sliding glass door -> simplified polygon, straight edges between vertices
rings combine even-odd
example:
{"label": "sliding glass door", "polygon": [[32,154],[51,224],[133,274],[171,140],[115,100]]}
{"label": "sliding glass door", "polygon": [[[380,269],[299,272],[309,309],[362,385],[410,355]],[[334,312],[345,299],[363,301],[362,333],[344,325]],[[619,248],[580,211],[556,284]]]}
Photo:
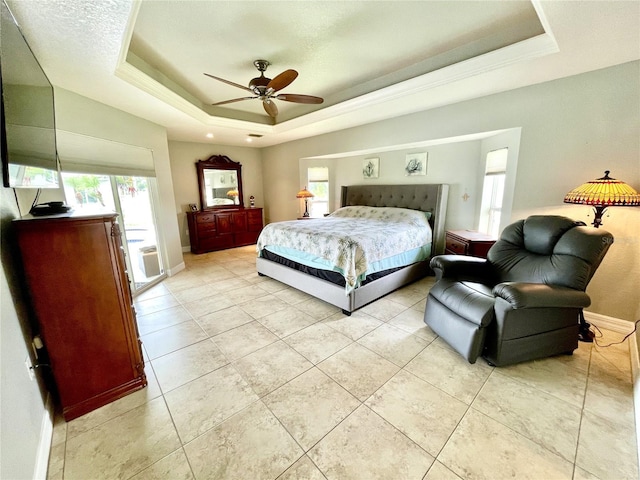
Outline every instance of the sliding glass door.
{"label": "sliding glass door", "polygon": [[160,250],[158,231],[154,208],[155,188],[155,179],[145,177],[81,174],[62,172],[67,203],[77,211],[93,212],[97,209],[107,209],[118,213],[123,238],[121,243],[125,246],[127,267],[133,296],[165,277]]}

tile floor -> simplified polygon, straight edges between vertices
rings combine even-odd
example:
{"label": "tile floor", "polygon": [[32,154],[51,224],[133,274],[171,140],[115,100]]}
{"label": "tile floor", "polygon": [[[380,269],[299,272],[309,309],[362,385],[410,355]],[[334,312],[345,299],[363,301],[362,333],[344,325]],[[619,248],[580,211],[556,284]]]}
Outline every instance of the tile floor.
{"label": "tile floor", "polygon": [[[422,322],[425,301],[432,277],[401,289],[347,317],[336,308],[256,273],[254,246],[198,256],[185,254],[186,269],[136,299],[139,328],[144,345],[148,387],[71,422],[56,419],[49,468],[49,479],[339,479],[430,480],[479,479],[637,479],[638,474],[629,347],[628,343],[607,348],[582,343],[573,356],[563,356],[496,369],[481,360],[472,366],[456,354]],[[620,335],[607,331],[605,339],[615,339]]]}

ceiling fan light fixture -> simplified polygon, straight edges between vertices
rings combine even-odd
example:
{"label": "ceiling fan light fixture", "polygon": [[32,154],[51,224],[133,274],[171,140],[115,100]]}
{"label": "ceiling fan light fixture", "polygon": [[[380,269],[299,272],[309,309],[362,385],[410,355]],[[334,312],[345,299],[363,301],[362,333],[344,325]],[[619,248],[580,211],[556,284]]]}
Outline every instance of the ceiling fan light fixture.
{"label": "ceiling fan light fixture", "polygon": [[270,117],[275,118],[278,114],[278,108],[273,100],[278,99],[290,102],[306,104],[318,104],[323,103],[323,98],[306,95],[292,94],[282,94],[278,95],[275,93],[289,85],[298,77],[298,72],[292,69],[285,70],[272,79],[263,75],[270,63],[265,60],[255,60],[253,63],[260,73],[260,76],[252,79],[246,87],[231,81],[205,73],[204,75],[227,84],[253,93],[256,97],[244,97],[213,103],[214,106],[227,104],[245,100],[256,99],[261,100],[265,111]]}

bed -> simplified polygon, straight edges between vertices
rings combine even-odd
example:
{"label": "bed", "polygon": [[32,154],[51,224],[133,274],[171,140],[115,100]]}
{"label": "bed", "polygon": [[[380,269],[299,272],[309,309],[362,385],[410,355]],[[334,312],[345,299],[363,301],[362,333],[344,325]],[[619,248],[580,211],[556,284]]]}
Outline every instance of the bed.
{"label": "bed", "polygon": [[[444,223],[448,192],[448,184],[423,184],[419,185],[365,185],[343,186],[341,194],[341,208],[326,218],[272,223],[265,227],[258,240],[257,272],[261,275],[270,277],[338,307],[347,314],[389,293],[430,273],[428,264],[431,257],[444,252]],[[359,241],[377,245],[379,240],[369,234],[378,229],[396,244],[393,248],[404,241],[407,251],[387,250],[388,259],[383,253],[354,254],[354,237]],[[352,217],[387,223],[366,226],[346,239],[325,239],[320,233],[335,221],[336,231],[345,229],[345,216],[352,222]],[[422,223],[428,223],[429,237],[426,245],[415,244],[413,238],[422,235]],[[317,251],[303,251],[309,237],[317,238],[315,248],[325,249],[321,256]],[[408,233],[394,223],[408,218]],[[340,253],[328,246],[340,245]],[[365,247],[359,244],[356,249],[360,251]],[[335,237],[335,232],[323,234]]]}

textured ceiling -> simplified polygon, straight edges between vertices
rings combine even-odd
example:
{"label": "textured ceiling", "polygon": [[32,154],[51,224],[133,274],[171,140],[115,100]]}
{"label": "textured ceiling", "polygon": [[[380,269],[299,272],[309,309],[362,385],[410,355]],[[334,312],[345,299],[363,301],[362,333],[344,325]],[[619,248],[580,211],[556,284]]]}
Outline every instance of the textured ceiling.
{"label": "textured ceiling", "polygon": [[[249,133],[264,135],[252,144],[259,147],[354,126],[640,59],[640,1],[444,1],[384,2],[368,1],[302,2],[75,0],[7,0],[27,39],[54,86],[72,91],[166,127],[170,139],[241,145]],[[259,57],[271,61],[268,77],[293,67],[301,75],[282,92],[323,96],[327,100],[320,106],[278,104],[282,113],[273,126],[259,105],[250,101],[214,108],[208,104],[242,95],[243,91],[203,76],[203,71],[244,85],[257,73],[251,62]]]}

